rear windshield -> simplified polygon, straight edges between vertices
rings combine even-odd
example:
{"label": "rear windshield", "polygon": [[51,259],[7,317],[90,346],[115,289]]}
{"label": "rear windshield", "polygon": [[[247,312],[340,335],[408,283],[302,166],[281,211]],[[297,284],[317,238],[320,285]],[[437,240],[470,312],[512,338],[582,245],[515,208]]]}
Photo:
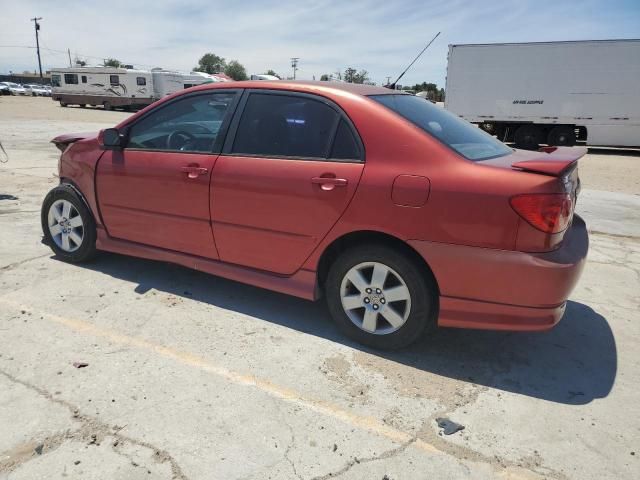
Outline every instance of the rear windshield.
{"label": "rear windshield", "polygon": [[374,100],[385,106],[411,122],[450,147],[469,160],[478,161],[503,156],[512,153],[511,149],[479,128],[465,121],[453,114],[423,98],[405,94],[385,94],[369,96]]}

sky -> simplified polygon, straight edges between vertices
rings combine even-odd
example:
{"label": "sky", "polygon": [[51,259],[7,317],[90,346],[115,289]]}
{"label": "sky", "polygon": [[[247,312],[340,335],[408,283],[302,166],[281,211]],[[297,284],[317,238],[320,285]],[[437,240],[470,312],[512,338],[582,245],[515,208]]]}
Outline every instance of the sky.
{"label": "sky", "polygon": [[640,0],[446,0],[442,1],[422,0],[390,1],[366,0],[248,0],[223,1],[215,0],[56,0],[0,0],[0,73],[32,71],[37,70],[34,29],[30,17],[41,16],[40,41],[43,69],[68,65],[67,50],[94,65],[101,63],[103,58],[112,57],[140,68],[158,67],[190,71],[205,52],[212,52],[227,59],[240,61],[251,75],[272,69],[284,77],[292,75],[290,57],[300,57],[297,78],[310,80],[349,67],[367,70],[372,81],[381,84],[390,75],[394,80],[438,31],[443,32],[400,82],[406,85],[430,81],[444,87],[448,44],[631,38],[640,38]]}

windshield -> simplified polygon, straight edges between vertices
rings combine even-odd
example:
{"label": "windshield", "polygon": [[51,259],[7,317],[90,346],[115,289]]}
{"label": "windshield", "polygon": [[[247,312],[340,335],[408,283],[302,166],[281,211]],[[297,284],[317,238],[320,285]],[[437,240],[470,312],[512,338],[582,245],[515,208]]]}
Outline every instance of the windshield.
{"label": "windshield", "polygon": [[450,147],[469,160],[476,161],[499,157],[510,154],[512,150],[501,142],[475,126],[425,99],[411,95],[403,94],[383,94],[369,97],[400,115]]}

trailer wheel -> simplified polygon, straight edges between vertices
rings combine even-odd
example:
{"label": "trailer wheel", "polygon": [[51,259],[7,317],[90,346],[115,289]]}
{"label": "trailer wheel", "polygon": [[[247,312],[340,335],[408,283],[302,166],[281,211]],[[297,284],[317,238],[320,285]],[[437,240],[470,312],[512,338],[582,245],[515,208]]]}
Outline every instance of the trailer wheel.
{"label": "trailer wheel", "polygon": [[552,146],[574,146],[576,141],[575,131],[573,128],[565,126],[559,126],[553,128],[549,133],[547,143]]}
{"label": "trailer wheel", "polygon": [[86,104],[80,104],[79,107],[82,108],[86,108]]}
{"label": "trailer wheel", "polygon": [[68,105],[68,104],[64,102],[61,100],[60,99],[59,103],[61,107],[67,107]]}
{"label": "trailer wheel", "polygon": [[540,142],[540,137],[541,137],[539,128],[535,125],[521,125],[516,131],[514,137],[515,143],[517,148],[529,150],[534,150],[538,149]]}
{"label": "trailer wheel", "polygon": [[104,103],[103,101],[103,106],[105,110],[109,111],[113,108],[110,102],[109,101],[105,101]]}

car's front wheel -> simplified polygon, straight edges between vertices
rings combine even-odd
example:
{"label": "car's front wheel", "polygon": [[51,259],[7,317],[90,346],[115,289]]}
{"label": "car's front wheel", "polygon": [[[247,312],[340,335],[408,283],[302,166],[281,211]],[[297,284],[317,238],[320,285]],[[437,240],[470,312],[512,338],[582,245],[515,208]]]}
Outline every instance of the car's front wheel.
{"label": "car's front wheel", "polygon": [[423,268],[407,255],[387,246],[371,244],[346,250],[335,260],[328,273],[325,288],[329,310],[341,330],[349,337],[363,344],[379,349],[398,349],[413,343],[429,328],[435,324],[435,315],[437,308],[437,296],[435,284]]}
{"label": "car's front wheel", "polygon": [[43,202],[41,213],[41,222],[46,243],[50,246],[56,255],[70,262],[80,262],[88,260],[95,255],[96,231],[95,222],[90,211],[78,194],[71,186],[63,184],[49,191]]}

